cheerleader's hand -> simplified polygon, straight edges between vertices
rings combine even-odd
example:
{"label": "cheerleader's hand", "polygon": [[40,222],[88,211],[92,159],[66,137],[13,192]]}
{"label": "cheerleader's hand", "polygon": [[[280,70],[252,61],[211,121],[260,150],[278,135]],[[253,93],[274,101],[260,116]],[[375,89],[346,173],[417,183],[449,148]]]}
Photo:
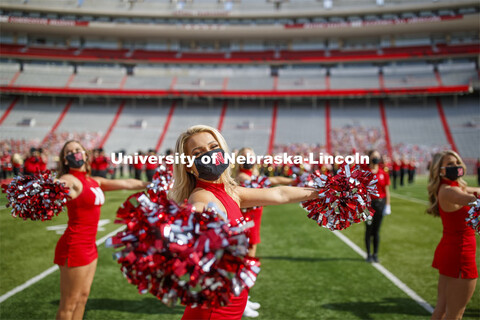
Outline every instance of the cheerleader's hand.
{"label": "cheerleader's hand", "polygon": [[389,204],[387,204],[384,209],[383,212],[384,217],[386,215],[390,215],[391,213],[391,205]]}

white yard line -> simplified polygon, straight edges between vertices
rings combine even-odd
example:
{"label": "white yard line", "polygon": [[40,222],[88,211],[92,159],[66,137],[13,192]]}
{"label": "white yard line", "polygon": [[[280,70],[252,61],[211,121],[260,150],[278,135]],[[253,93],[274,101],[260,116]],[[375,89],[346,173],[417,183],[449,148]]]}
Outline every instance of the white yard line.
{"label": "white yard line", "polygon": [[[30,286],[43,279],[52,273],[59,269],[58,265],[54,265],[41,273],[22,284],[9,291],[1,296],[0,297],[0,304],[12,296],[24,290]],[[125,227],[123,226],[113,231],[96,241],[96,245],[98,246],[104,243],[106,239],[114,235]]]}
{"label": "white yard line", "polygon": [[417,199],[415,198],[411,198],[406,196],[390,192],[391,196],[397,198],[408,201],[424,205],[428,205],[429,203],[428,201],[424,200]]}
{"label": "white yard line", "polygon": [[[427,311],[430,313],[433,313],[434,308],[427,302],[422,298],[415,292],[379,263],[372,263],[373,266],[396,286],[400,289]],[[352,249],[365,259],[368,255],[348,238],[338,231],[334,231],[333,234],[337,236],[340,239]]]}

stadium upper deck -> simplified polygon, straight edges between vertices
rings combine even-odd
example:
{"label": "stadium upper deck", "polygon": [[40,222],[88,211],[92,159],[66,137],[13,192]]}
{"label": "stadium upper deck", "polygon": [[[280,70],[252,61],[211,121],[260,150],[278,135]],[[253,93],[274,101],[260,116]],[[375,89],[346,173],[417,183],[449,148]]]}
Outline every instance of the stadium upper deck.
{"label": "stadium upper deck", "polygon": [[363,15],[389,12],[393,14],[404,12],[421,12],[422,17],[434,16],[436,10],[447,11],[458,8],[478,8],[478,1],[433,0],[339,0],[2,0],[2,8],[25,10],[32,10],[61,13],[110,15],[114,16],[121,15],[133,17],[138,16],[154,17],[175,15],[180,16],[194,16],[198,18],[219,17],[258,17],[262,16],[279,17],[293,17],[340,16],[351,16],[352,12]]}

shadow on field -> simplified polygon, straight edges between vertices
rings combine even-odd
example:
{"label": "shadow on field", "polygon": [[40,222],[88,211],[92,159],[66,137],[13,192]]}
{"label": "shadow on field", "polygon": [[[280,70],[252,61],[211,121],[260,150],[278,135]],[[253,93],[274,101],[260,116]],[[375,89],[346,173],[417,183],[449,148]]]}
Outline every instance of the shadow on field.
{"label": "shadow on field", "polygon": [[419,306],[415,304],[414,300],[403,298],[384,298],[383,300],[374,302],[356,301],[358,302],[328,303],[321,306],[326,309],[328,309],[349,312],[357,318],[360,319],[366,320],[375,319],[371,316],[374,314],[386,314],[390,315],[395,314],[399,314],[415,316],[421,316],[429,319],[430,314]]}
{"label": "shadow on field", "polygon": [[[146,298],[139,300],[133,300],[102,298],[93,298],[88,300],[85,311],[85,319],[89,311],[100,310],[110,310],[119,312],[123,312],[141,314],[183,314],[185,307],[179,306],[172,308],[166,306],[159,300],[155,298]],[[55,305],[58,305],[59,300],[50,302]]]}
{"label": "shadow on field", "polygon": [[289,261],[310,262],[331,261],[354,261],[358,262],[359,261],[363,263],[364,261],[363,259],[359,258],[344,258],[334,257],[330,258],[312,257],[303,257],[281,256],[259,256],[260,261],[265,260],[284,260]]}
{"label": "shadow on field", "polygon": [[463,317],[466,318],[480,319],[480,309],[478,308],[471,308],[467,307],[467,310],[465,310]]}

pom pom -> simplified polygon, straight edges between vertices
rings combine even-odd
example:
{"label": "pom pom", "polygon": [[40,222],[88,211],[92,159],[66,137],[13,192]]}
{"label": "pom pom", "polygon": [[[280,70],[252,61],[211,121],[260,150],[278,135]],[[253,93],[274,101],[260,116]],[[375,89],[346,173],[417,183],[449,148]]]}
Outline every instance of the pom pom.
{"label": "pom pom", "polygon": [[162,165],[157,168],[152,180],[152,183],[147,186],[147,189],[151,190],[156,193],[162,190],[169,192],[168,191],[173,185],[174,180],[173,179],[173,171],[169,168],[163,165]]}
{"label": "pom pom", "polygon": [[[271,181],[265,176],[258,176],[252,175],[250,180],[241,182],[240,186],[248,188],[267,188],[271,186]],[[246,208],[242,208],[242,212],[246,221],[252,221],[253,219],[253,215],[255,211],[258,207],[254,206],[256,207]],[[247,229],[247,234],[248,236],[249,232]]]}
{"label": "pom pom", "polygon": [[325,227],[331,230],[342,230],[348,227],[353,223],[363,222],[373,214],[371,206],[371,196],[378,196],[376,186],[377,181],[371,172],[362,170],[358,167],[352,169],[346,164],[334,177],[329,174],[322,174],[318,171],[314,172],[309,180],[313,180],[313,187],[319,188],[319,198],[303,202],[302,206],[308,213],[308,217],[316,221],[320,226]]}
{"label": "pom pom", "polygon": [[294,180],[291,184],[291,185],[299,187],[314,187],[315,184],[314,179],[316,176],[317,175],[305,172],[304,173],[300,175],[296,175]]}
{"label": "pom pom", "polygon": [[480,198],[476,198],[478,199],[472,203],[472,207],[468,212],[468,216],[466,219],[467,225],[471,226],[476,232],[478,234],[480,234]]}
{"label": "pom pom", "polygon": [[60,181],[55,181],[55,177],[48,171],[36,174],[33,176],[17,176],[7,185],[3,184],[2,188],[7,197],[8,202],[6,206],[12,208],[11,213],[13,217],[20,217],[25,220],[29,219],[34,220],[51,220],[54,216],[59,214],[63,209],[67,201],[69,190]]}
{"label": "pom pom", "polygon": [[246,257],[248,250],[248,240],[244,230],[248,225],[229,227],[226,214],[214,206],[209,206],[202,212],[197,212],[188,204],[179,205],[167,199],[165,189],[155,193],[151,189],[144,193],[138,193],[130,196],[117,212],[117,223],[123,223],[127,228],[108,240],[107,246],[123,248],[114,255],[121,266],[121,270],[129,282],[135,285],[142,294],[149,292],[154,295],[167,305],[174,306],[178,300],[185,305],[210,307],[219,307],[227,305],[233,295],[237,296],[247,287],[253,286],[260,268],[258,260]]}
{"label": "pom pom", "polygon": [[257,176],[253,175],[250,180],[241,182],[240,184],[242,187],[253,188],[266,188],[271,186],[271,181],[265,176]]}

